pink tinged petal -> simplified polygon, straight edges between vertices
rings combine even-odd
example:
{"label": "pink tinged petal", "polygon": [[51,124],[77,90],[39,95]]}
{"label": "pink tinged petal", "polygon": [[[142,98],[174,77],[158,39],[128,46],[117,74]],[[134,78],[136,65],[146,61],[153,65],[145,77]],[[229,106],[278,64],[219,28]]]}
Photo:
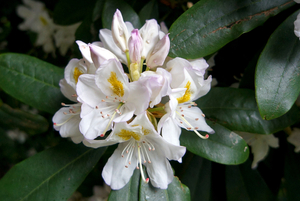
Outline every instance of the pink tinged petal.
{"label": "pink tinged petal", "polygon": [[167,34],[169,30],[168,29],[165,23],[163,22],[160,23],[160,28],[163,33]]}
{"label": "pink tinged petal", "polygon": [[95,75],[86,74],[80,76],[76,87],[77,93],[81,101],[82,101],[87,104],[93,108],[94,108],[100,103],[102,103],[105,98],[106,97],[96,85],[95,80]]}
{"label": "pink tinged petal", "polygon": [[65,79],[61,79],[59,83],[60,89],[63,95],[68,98],[68,99],[72,101],[77,102],[77,97],[75,89],[70,85],[67,83]]}
{"label": "pink tinged petal", "polygon": [[118,57],[121,62],[127,65],[127,62],[126,55],[115,43],[113,39],[111,31],[107,29],[101,29],[99,33],[99,36],[103,44],[103,47],[109,50],[115,55]]}
{"label": "pink tinged petal", "polygon": [[134,29],[131,33],[131,37],[129,39],[128,46],[129,50],[129,54],[131,62],[134,63],[140,63],[141,59],[141,55],[143,48],[143,42],[138,30],[139,29]]}
{"label": "pink tinged petal", "polygon": [[146,20],[146,22],[142,28],[139,31],[143,40],[143,49],[142,56],[144,59],[147,58],[148,54],[150,54],[150,53],[159,40],[159,27],[156,20],[152,19],[153,20]]}
{"label": "pink tinged petal", "polygon": [[[131,177],[136,167],[137,161],[136,150],[133,151],[133,155],[131,159],[131,164],[129,165],[127,161],[127,157],[126,156],[122,157],[122,152],[126,146],[130,141],[126,141],[128,142],[120,143],[117,148],[107,162],[103,169],[102,176],[106,184],[111,186],[110,187],[114,190],[118,190],[122,188],[127,184]],[[124,166],[127,165],[127,168]],[[133,149],[137,149],[136,147]]]}
{"label": "pink tinged petal", "polygon": [[76,41],[76,42],[78,46],[85,61],[89,63],[90,64],[94,63],[93,62],[91,56],[90,50],[88,44],[85,43],[79,40]]}
{"label": "pink tinged petal", "polygon": [[127,27],[124,22],[123,19],[121,12],[117,9],[113,17],[111,29],[112,29],[112,36],[115,43],[120,49],[124,52],[128,51],[128,42],[129,36]]}
{"label": "pink tinged petal", "polygon": [[149,92],[146,87],[142,85],[140,81],[134,81],[136,82],[131,82],[129,83],[130,91],[130,95],[129,95],[127,100],[126,103],[132,103],[135,107],[135,112],[133,112],[137,115],[145,111],[148,107],[150,99],[150,95]]}
{"label": "pink tinged petal", "polygon": [[123,100],[126,100],[128,95],[129,90],[128,83],[129,85],[128,77],[124,72],[123,68],[120,62],[115,59],[111,59],[107,61],[106,61],[102,64],[101,68],[98,68],[95,76],[96,84],[98,87],[105,95],[113,97],[118,97]]}
{"label": "pink tinged petal", "polygon": [[92,59],[94,64],[96,68],[99,68],[103,62],[104,62],[110,59],[117,59],[117,58],[113,53],[106,49],[92,44],[89,44],[89,46],[91,54]]}
{"label": "pink tinged petal", "polygon": [[152,53],[148,54],[146,61],[147,65],[149,68],[153,68],[158,66],[162,66],[169,52],[170,46],[170,40],[167,33],[157,44],[156,44],[154,48],[151,52]]}
{"label": "pink tinged petal", "polygon": [[188,130],[193,130],[194,127],[197,130],[208,132],[208,133],[213,134],[214,132],[214,130],[209,126],[207,124],[204,117],[206,117],[198,107],[193,107],[181,104],[180,103],[177,107],[177,121],[179,126]]}
{"label": "pink tinged petal", "polygon": [[192,66],[192,67],[199,76],[204,76],[205,72],[205,71],[209,66],[206,61],[205,59],[201,58],[197,59],[189,60],[189,61]]}

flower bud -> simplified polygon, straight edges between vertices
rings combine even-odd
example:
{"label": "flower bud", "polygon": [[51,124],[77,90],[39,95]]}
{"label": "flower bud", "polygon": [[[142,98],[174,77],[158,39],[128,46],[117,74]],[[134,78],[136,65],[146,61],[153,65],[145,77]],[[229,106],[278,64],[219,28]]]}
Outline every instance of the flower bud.
{"label": "flower bud", "polygon": [[101,64],[107,60],[115,58],[116,60],[117,58],[113,53],[106,49],[92,44],[89,44],[90,51],[91,53],[91,57],[96,68],[96,69],[100,67]]}
{"label": "flower bud", "polygon": [[130,36],[128,44],[129,48],[129,53],[130,59],[132,63],[139,63],[141,60],[141,55],[143,48],[143,42],[138,30],[139,29],[134,29],[131,33],[131,38]]}
{"label": "flower bud", "polygon": [[123,20],[123,18],[121,12],[117,9],[113,17],[112,25],[111,27],[113,39],[117,46],[124,52],[128,51],[128,39],[129,37],[128,30]]}
{"label": "flower bud", "polygon": [[147,66],[147,67],[152,68],[159,66],[162,66],[169,52],[170,46],[170,41],[168,35],[170,34],[167,34],[158,42],[152,51],[150,55],[149,53],[148,56],[146,60]]}
{"label": "flower bud", "polygon": [[156,20],[152,19],[153,20],[147,20],[144,26],[140,29],[140,33],[143,40],[143,47],[144,45],[143,51],[141,56],[145,59],[151,50],[152,50],[159,40],[159,27]]}

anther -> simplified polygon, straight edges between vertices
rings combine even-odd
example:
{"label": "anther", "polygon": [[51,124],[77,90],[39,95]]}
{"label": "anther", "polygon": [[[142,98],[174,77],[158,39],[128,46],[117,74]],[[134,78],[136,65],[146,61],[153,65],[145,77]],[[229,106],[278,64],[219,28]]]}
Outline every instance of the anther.
{"label": "anther", "polygon": [[65,112],[62,113],[65,115],[67,115],[67,113]]}
{"label": "anther", "polygon": [[196,130],[198,130],[198,127],[195,127]]}
{"label": "anther", "polygon": [[195,118],[196,121],[200,120],[198,119],[200,118]]}
{"label": "anther", "polygon": [[188,108],[191,108],[193,106],[189,105]]}
{"label": "anther", "polygon": [[205,114],[202,114],[203,117],[205,117]]}
{"label": "anther", "polygon": [[100,136],[100,137],[104,137],[104,136],[103,132]]}
{"label": "anther", "polygon": [[189,130],[191,130],[191,127],[186,128]]}
{"label": "anther", "polygon": [[127,167],[129,166],[125,165],[126,168],[129,168]]}
{"label": "anther", "polygon": [[105,102],[105,100],[103,99],[100,101]]}
{"label": "anther", "polygon": [[70,95],[73,97],[77,97],[77,94],[72,94],[74,95]]}
{"label": "anther", "polygon": [[149,182],[149,178],[148,177],[145,181],[147,184]]}
{"label": "anther", "polygon": [[151,161],[149,159],[148,163],[151,164]]}
{"label": "anther", "polygon": [[100,107],[96,106],[94,107],[97,109]]}
{"label": "anther", "polygon": [[183,113],[181,116],[184,117]]}
{"label": "anther", "polygon": [[62,102],[61,104],[62,106],[66,106],[66,104]]}

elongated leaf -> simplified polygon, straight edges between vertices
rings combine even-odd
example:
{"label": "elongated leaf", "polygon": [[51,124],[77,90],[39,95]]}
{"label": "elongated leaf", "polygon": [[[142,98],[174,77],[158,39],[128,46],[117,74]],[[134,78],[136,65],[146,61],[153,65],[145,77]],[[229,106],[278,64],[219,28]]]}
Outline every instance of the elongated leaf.
{"label": "elongated leaf", "polygon": [[255,100],[254,91],[247,89],[221,88],[212,88],[208,94],[196,101],[200,108],[209,119],[222,125],[230,129],[231,130],[262,134],[271,134],[279,131],[295,123],[299,119],[300,115],[299,109],[297,107],[293,107],[288,113],[281,117],[273,120],[267,121],[262,119],[259,113]]}
{"label": "elongated leaf", "polygon": [[269,18],[275,15],[289,7],[294,5],[294,1],[288,0],[230,0],[226,1],[220,0],[201,0],[178,18],[173,24],[170,29],[170,33],[171,47],[169,56],[174,57],[178,56],[189,59],[194,59],[214,53],[219,49],[242,34],[250,31],[256,27],[261,25]]}
{"label": "elongated leaf", "polygon": [[104,148],[98,149],[91,149],[87,148],[82,145],[76,145],[72,143],[67,143],[44,151],[14,166],[0,181],[0,200],[4,201],[19,200],[37,201],[44,200],[57,200],[55,201],[63,200],[67,200],[77,188],[99,160],[105,149]]}
{"label": "elongated leaf", "polygon": [[212,161],[223,164],[239,164],[245,162],[249,155],[249,150],[247,145],[245,141],[238,135],[224,127],[216,123],[207,120],[207,123],[215,130],[215,134],[210,135],[208,139],[204,140],[199,137],[193,132],[182,129],[182,133],[180,139],[181,145],[186,146],[187,149],[193,153]]}
{"label": "elongated leaf", "polygon": [[66,100],[63,96],[60,91],[59,84],[59,80],[63,78],[63,69],[58,68],[53,65],[30,56],[20,54],[10,53],[0,55],[0,87],[7,93],[17,99],[27,104],[40,110],[45,111],[50,113],[54,113],[61,107],[60,103]]}
{"label": "elongated leaf", "polygon": [[104,5],[102,16],[102,21],[104,29],[105,28],[111,29],[111,25],[114,13],[115,13],[117,8],[118,9],[121,11],[124,21],[128,21],[132,23],[134,27],[135,28],[139,28],[141,27],[141,23],[138,15],[137,14],[125,1],[121,0],[106,0],[105,4]]}
{"label": "elongated leaf", "polygon": [[139,15],[139,16],[141,23],[145,23],[146,20],[151,19],[158,19],[159,15],[158,10],[158,4],[156,0],[152,0],[150,1],[140,10]]}
{"label": "elongated leaf", "polygon": [[146,184],[140,176],[139,170],[135,170],[133,175],[129,183],[125,185],[122,189],[116,191],[112,191],[109,197],[109,201],[133,201],[137,200],[142,201],[146,200],[149,201],[154,200],[158,200],[165,201],[163,200],[181,201],[190,200],[190,196],[188,187],[187,187],[180,182],[177,177],[174,177],[173,181],[169,184],[168,189],[161,189],[153,187],[150,182]]}
{"label": "elongated leaf", "polygon": [[85,16],[91,13],[95,5],[96,0],[84,0],[86,1],[78,0],[59,0],[55,7],[53,17],[55,23],[61,25],[70,25],[78,22],[84,20]]}
{"label": "elongated leaf", "polygon": [[255,75],[256,93],[256,97],[260,113],[263,119],[270,120],[281,116],[291,109],[299,94],[300,90],[300,43],[299,38],[294,35],[294,22],[299,12],[297,11],[287,18],[275,31],[271,36],[259,59],[257,66]]}
{"label": "elongated leaf", "polygon": [[37,134],[45,132],[48,128],[48,123],[46,119],[42,116],[37,114],[33,114],[18,109],[14,109],[9,106],[6,104],[2,104],[0,107],[0,120],[1,118],[0,125],[3,127],[14,128],[18,128],[22,130],[26,131],[26,133],[34,135],[35,134]]}
{"label": "elongated leaf", "polygon": [[[187,168],[184,175],[183,174],[182,183],[183,183],[187,185],[189,187],[191,196],[191,200],[197,201],[201,195],[201,201],[209,201],[210,199],[211,187],[211,161],[207,160],[203,158],[193,154],[193,158],[192,159],[188,164]],[[188,162],[189,161],[184,161],[184,163]]]}
{"label": "elongated leaf", "polygon": [[237,166],[226,166],[226,182],[227,200],[230,201],[265,200],[263,201],[274,200],[274,196],[257,170],[251,170],[251,163],[248,159],[248,161],[241,165]]}

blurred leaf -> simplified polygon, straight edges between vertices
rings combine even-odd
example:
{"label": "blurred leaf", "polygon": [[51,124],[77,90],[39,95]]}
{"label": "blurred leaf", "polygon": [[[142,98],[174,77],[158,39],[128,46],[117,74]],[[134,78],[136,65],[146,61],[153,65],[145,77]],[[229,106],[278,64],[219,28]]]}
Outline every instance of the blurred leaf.
{"label": "blurred leaf", "polygon": [[54,21],[54,23],[61,25],[70,25],[78,22],[84,20],[85,16],[91,13],[95,6],[96,0],[84,0],[86,1],[78,0],[60,0],[56,5],[54,11],[53,17]]}
{"label": "blurred leaf", "polygon": [[4,201],[19,200],[37,201],[44,200],[67,200],[77,188],[99,160],[105,150],[104,148],[96,149],[90,149],[82,145],[76,145],[72,143],[62,144],[56,147],[51,148],[29,158],[14,166],[0,181],[0,200]]}
{"label": "blurred leaf", "polygon": [[[201,196],[201,201],[209,201],[210,199],[211,187],[211,161],[207,160],[203,158],[193,154],[193,156],[192,160],[188,163],[187,168],[184,175],[183,174],[182,183],[183,183],[189,187],[191,196],[191,200],[195,200],[195,201],[199,200],[200,194]],[[189,161],[183,160],[184,164],[185,164]]]}
{"label": "blurred leaf", "polygon": [[[90,12],[89,14],[87,14],[80,25],[76,31],[75,36],[76,40],[80,40],[86,43],[87,43],[91,42],[91,38],[93,37],[91,32],[92,20],[92,16]],[[80,51],[76,43],[76,45],[76,51]]]}
{"label": "blurred leaf", "polygon": [[7,127],[11,129],[16,127],[26,132],[27,133],[32,135],[41,133],[45,132],[48,128],[48,123],[46,119],[42,116],[37,114],[32,114],[19,109],[14,109],[9,106],[6,104],[2,104],[0,107],[0,120],[1,118],[0,125],[3,127]]}
{"label": "blurred leaf", "polygon": [[170,201],[168,200],[177,201],[181,201],[190,200],[189,188],[182,184],[177,177],[174,177],[173,181],[169,184],[168,189],[161,189],[153,187],[150,182],[146,184],[140,176],[140,171],[136,169],[128,184],[127,184],[121,189],[116,191],[112,190],[108,200],[111,201],[116,201],[120,200],[129,201],[139,200],[142,201],[146,200],[149,201],[153,200],[157,200],[164,201],[162,200]]}
{"label": "blurred leaf", "polygon": [[40,110],[48,112],[53,114],[61,107],[60,103],[66,100],[60,91],[59,84],[60,79],[62,79],[64,70],[57,67],[49,63],[45,62],[33,57],[21,54],[9,53],[5,54],[0,54],[0,87],[7,93],[17,99],[31,106]]}
{"label": "blurred leaf", "polygon": [[95,6],[93,10],[93,15],[92,20],[95,21],[100,18],[101,18],[103,10],[103,5],[104,7],[105,0],[97,0]]}
{"label": "blurred leaf", "polygon": [[257,170],[251,170],[251,163],[248,159],[247,162],[241,165],[237,166],[226,166],[226,181],[227,201],[247,201],[254,200],[252,201],[261,200],[267,201],[275,200],[274,196]]}
{"label": "blurred leaf", "polygon": [[201,0],[179,17],[173,24],[170,29],[170,34],[171,46],[169,56],[174,57],[179,56],[188,59],[196,59],[213,53],[231,41],[237,38],[242,34],[250,31],[258,26],[262,25],[267,19],[273,16],[295,4],[294,1],[288,0],[231,0],[227,1],[219,0]]}
{"label": "blurred leaf", "polygon": [[152,0],[150,1],[140,10],[139,15],[140,21],[141,23],[145,23],[146,20],[151,19],[158,19],[159,15],[158,10],[158,4],[156,0]]}
{"label": "blurred leaf", "polygon": [[259,59],[255,75],[256,93],[256,97],[260,114],[262,118],[268,120],[280,117],[291,109],[299,94],[300,90],[300,43],[299,38],[294,35],[294,22],[299,12],[297,11],[286,19],[275,31],[271,36]]}
{"label": "blurred leaf", "polygon": [[300,157],[299,153],[295,153],[294,151],[294,147],[290,144],[288,144],[288,152],[286,153],[285,162],[284,177],[285,181],[284,184],[286,187],[285,191],[286,191],[287,196],[288,200],[300,200],[299,188],[300,178],[300,171],[299,173],[300,165]]}
{"label": "blurred leaf", "polygon": [[212,161],[223,164],[238,164],[242,163],[247,160],[249,154],[249,150],[247,145],[245,141],[238,135],[219,124],[211,122],[212,121],[207,120],[208,125],[214,129],[215,133],[210,135],[208,139],[204,140],[199,137],[193,132],[182,129],[182,133],[180,139],[180,143],[193,153]]}
{"label": "blurred leaf", "polygon": [[263,134],[271,134],[279,131],[293,124],[300,119],[300,115],[299,109],[295,105],[288,113],[281,117],[273,120],[267,121],[262,119],[259,113],[256,103],[255,98],[254,91],[247,89],[221,88],[215,88],[211,89],[209,93],[196,101],[199,107],[203,112],[209,119],[222,125],[233,131],[243,131],[252,133]]}
{"label": "blurred leaf", "polygon": [[102,21],[104,29],[105,28],[111,29],[111,27],[113,16],[116,11],[116,9],[119,9],[121,11],[123,18],[124,21],[128,21],[132,23],[134,27],[135,28],[139,28],[141,27],[141,23],[139,17],[136,12],[132,9],[132,7],[122,0],[106,0],[105,4],[104,5],[102,16]]}

